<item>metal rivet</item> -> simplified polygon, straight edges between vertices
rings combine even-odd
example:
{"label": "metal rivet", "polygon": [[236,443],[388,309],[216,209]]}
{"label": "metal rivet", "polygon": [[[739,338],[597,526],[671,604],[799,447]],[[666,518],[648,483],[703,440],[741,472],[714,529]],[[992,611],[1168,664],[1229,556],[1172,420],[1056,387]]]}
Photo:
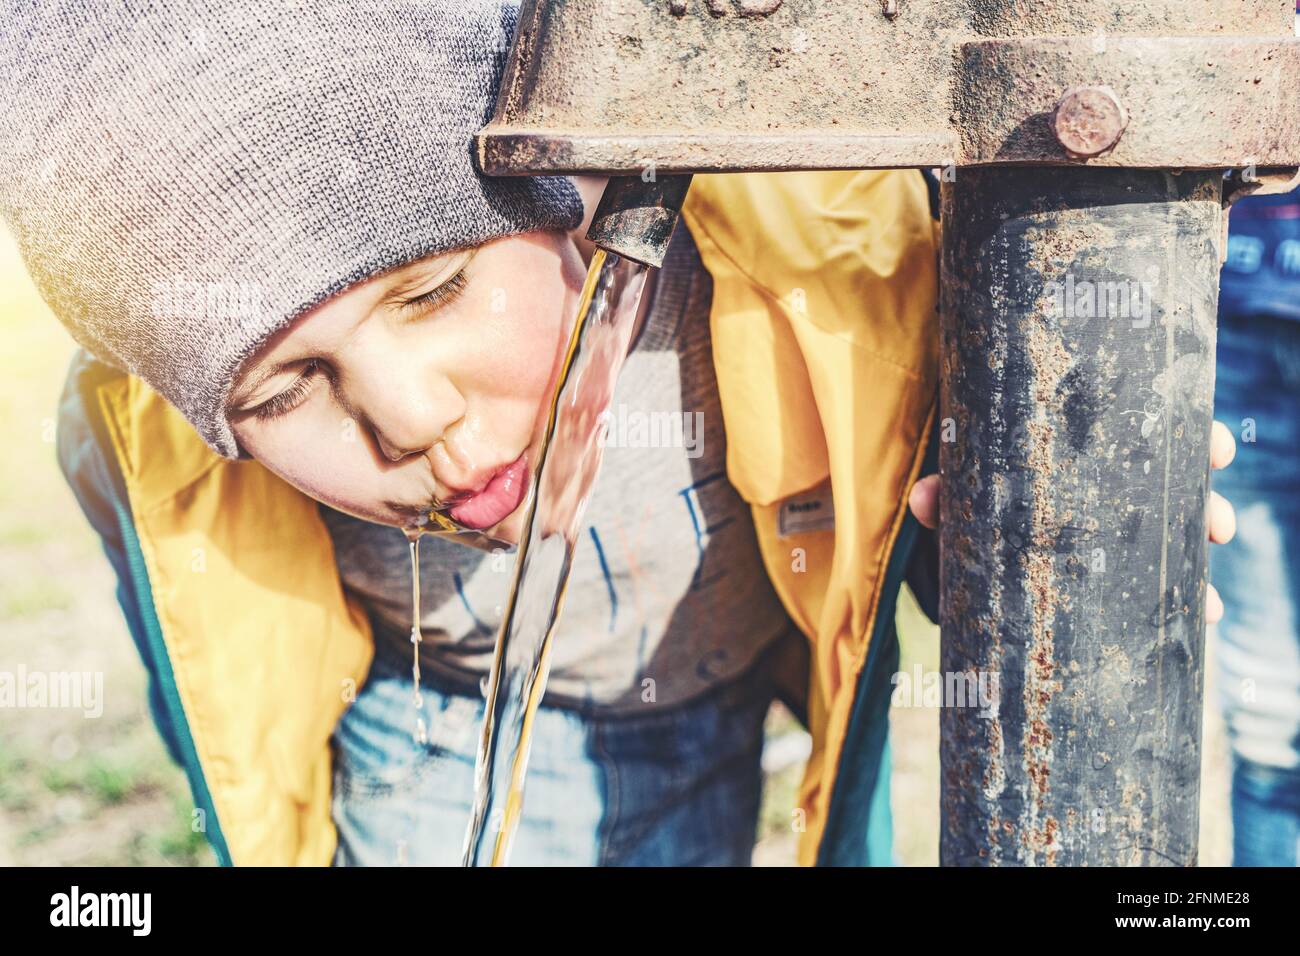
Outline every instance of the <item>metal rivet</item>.
{"label": "metal rivet", "polygon": [[1066,91],[1052,116],[1052,128],[1059,143],[1071,156],[1082,158],[1094,157],[1114,147],[1118,142],[1127,125],[1128,117],[1117,95],[1108,86],[1075,86]]}

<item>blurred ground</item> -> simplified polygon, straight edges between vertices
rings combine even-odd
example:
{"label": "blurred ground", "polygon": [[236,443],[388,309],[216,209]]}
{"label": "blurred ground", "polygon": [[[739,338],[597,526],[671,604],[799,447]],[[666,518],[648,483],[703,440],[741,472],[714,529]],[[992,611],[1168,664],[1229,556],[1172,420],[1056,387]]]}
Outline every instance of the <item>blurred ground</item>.
{"label": "blurred ground", "polygon": [[57,401],[74,344],[44,306],[24,273],[11,238],[0,230],[0,441],[6,462],[0,488],[0,670],[103,672],[103,715],[93,719],[73,709],[0,709],[0,865],[195,864],[213,860],[202,835],[190,833],[191,800],[182,773],[170,762],[148,716],[141,665],[115,600],[113,574],[57,466],[54,437]]}
{"label": "blurred ground", "polygon": [[[58,469],[53,438],[57,401],[73,343],[46,310],[25,275],[11,239],[0,230],[0,445],[4,449],[5,477],[0,486],[0,670],[102,671],[105,709],[97,719],[72,710],[0,709],[0,865],[208,865],[214,859],[204,840],[190,829],[191,800],[181,771],[170,762],[150,720],[144,698],[143,671],[117,606],[111,570]],[[937,864],[938,770],[938,710],[897,708],[892,712],[895,854],[900,865]],[[790,819],[808,741],[791,716],[777,707],[769,719],[768,763],[784,766],[768,776],[760,841],[754,858],[761,865],[787,865],[795,859]],[[1223,865],[1229,861],[1226,754],[1221,724],[1213,712],[1207,713],[1201,854],[1203,865]],[[937,633],[906,595],[899,609],[904,671],[919,663],[926,671],[938,669]]]}

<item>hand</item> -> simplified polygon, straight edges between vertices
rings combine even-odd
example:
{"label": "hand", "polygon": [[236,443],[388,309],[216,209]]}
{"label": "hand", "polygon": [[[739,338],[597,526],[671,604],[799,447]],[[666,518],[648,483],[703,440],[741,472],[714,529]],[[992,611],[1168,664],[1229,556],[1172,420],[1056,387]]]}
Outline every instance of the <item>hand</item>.
{"label": "hand", "polygon": [[[929,475],[918,480],[912,489],[909,498],[909,505],[917,520],[929,529],[936,529],[939,523],[939,475]],[[1231,540],[1236,530],[1235,513],[1230,503],[1212,490],[1207,507],[1208,538],[1213,543],[1222,544]],[[1213,425],[1211,439],[1211,467],[1216,470],[1226,467],[1235,456],[1235,440],[1227,427],[1216,421]],[[1207,588],[1206,605],[1206,618],[1208,623],[1215,624],[1223,617],[1224,608],[1221,598],[1212,584]]]}

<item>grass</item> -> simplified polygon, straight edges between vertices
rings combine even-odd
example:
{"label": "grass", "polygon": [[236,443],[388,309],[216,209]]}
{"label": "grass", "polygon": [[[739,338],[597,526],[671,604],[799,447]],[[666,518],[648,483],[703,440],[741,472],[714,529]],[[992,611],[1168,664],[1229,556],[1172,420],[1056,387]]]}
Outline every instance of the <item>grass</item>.
{"label": "grass", "polygon": [[37,615],[47,611],[69,609],[74,602],[74,597],[68,589],[55,581],[47,580],[11,581],[0,587],[0,621]]}

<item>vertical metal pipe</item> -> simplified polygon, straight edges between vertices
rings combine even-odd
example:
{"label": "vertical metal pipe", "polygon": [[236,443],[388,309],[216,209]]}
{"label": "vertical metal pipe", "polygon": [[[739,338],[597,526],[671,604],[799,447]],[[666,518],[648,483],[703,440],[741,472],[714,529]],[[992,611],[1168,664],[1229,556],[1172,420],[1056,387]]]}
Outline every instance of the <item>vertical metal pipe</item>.
{"label": "vertical metal pipe", "polygon": [[941,663],[946,692],[941,717],[941,862],[946,865],[1193,865],[1197,857],[1206,566],[1206,526],[1222,189],[1217,173],[1075,168],[963,168],[943,192]]}

